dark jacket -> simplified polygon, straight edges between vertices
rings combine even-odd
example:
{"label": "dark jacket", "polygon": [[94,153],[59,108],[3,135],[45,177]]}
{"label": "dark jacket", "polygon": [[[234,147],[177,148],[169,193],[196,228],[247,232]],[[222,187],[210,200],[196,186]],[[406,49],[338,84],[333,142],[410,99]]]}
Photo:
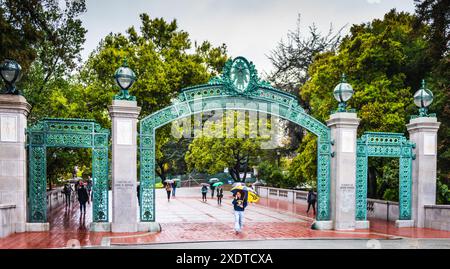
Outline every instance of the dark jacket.
{"label": "dark jacket", "polygon": [[84,203],[88,201],[89,199],[88,193],[86,188],[84,187],[79,187],[78,192],[78,200],[80,203]]}
{"label": "dark jacket", "polygon": [[247,200],[241,199],[239,199],[235,198],[232,202],[232,203],[234,206],[234,210],[237,211],[244,211],[247,205]]}
{"label": "dark jacket", "polygon": [[224,189],[221,188],[217,189],[217,197],[223,197],[223,190]]}
{"label": "dark jacket", "polygon": [[317,198],[316,194],[313,192],[309,192],[307,198],[308,203],[312,203],[316,202]]}

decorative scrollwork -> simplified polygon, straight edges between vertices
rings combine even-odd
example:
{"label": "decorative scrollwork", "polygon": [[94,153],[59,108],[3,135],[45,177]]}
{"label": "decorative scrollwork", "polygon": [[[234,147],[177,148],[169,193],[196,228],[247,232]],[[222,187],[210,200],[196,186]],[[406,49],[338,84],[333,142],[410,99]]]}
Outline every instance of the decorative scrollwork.
{"label": "decorative scrollwork", "polygon": [[[330,140],[331,134],[329,128],[321,122],[307,114],[299,104],[296,96],[274,88],[267,82],[259,79],[254,65],[241,56],[235,59],[227,61],[220,76],[212,78],[207,84],[182,89],[178,97],[174,99],[173,104],[146,117],[140,121],[140,196],[141,204],[140,213],[141,221],[147,222],[155,220],[154,186],[155,182],[155,133],[156,129],[172,121],[198,113],[219,109],[234,109],[247,110],[245,106],[241,105],[241,101],[253,101],[257,104],[251,109],[265,113],[275,115],[300,125],[317,136],[318,150],[317,166],[318,196],[318,220],[330,220],[330,163],[331,153]],[[279,110],[271,110],[270,105],[277,105]],[[238,66],[233,71],[233,66],[236,62]],[[233,77],[231,72],[237,72]]]}
{"label": "decorative scrollwork", "polygon": [[395,133],[371,132],[366,132],[358,139],[357,144],[356,182],[356,220],[367,220],[367,183],[368,157],[389,157],[400,158],[400,163],[399,168],[400,172],[399,179],[399,218],[406,220],[411,219],[411,185],[413,150],[414,144],[407,140],[403,134]]}
{"label": "decorative scrollwork", "polygon": [[51,147],[92,148],[93,200],[93,222],[107,222],[109,218],[108,215],[108,181],[109,169],[108,164],[109,130],[103,128],[93,120],[80,119],[45,118],[27,129],[27,134],[29,158],[29,174],[28,178],[29,186],[29,210],[28,214],[29,222],[46,222],[46,148]]}

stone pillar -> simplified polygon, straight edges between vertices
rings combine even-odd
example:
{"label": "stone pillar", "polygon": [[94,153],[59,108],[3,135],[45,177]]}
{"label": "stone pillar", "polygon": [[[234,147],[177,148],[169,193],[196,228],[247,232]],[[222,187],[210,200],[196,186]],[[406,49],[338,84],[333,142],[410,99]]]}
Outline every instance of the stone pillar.
{"label": "stone pillar", "polygon": [[27,178],[26,137],[25,130],[27,126],[27,117],[31,109],[31,107],[23,96],[19,95],[0,94],[0,204],[9,204],[14,205],[14,210],[12,222],[14,226],[13,230],[16,232],[25,232],[27,219]]}
{"label": "stone pillar", "polygon": [[137,101],[113,100],[112,105],[108,107],[112,123],[112,162],[111,166],[112,172],[112,221],[111,228],[112,232],[138,232],[138,213],[137,186],[137,121],[141,108],[137,106]]}
{"label": "stone pillar", "polygon": [[331,159],[330,184],[331,182],[330,191],[331,219],[335,230],[353,230],[356,228],[355,213],[355,201],[356,171],[356,148],[357,130],[360,120],[355,113],[342,112],[331,115],[329,120],[327,120],[327,124],[331,129],[331,138],[334,142],[334,155]]}
{"label": "stone pillar", "polygon": [[416,227],[425,227],[425,205],[435,205],[436,201],[436,185],[437,163],[437,134],[440,124],[435,117],[418,117],[420,118],[411,119],[409,124],[407,124],[407,129],[410,135],[410,141],[416,144],[415,150],[416,158],[412,162],[412,217],[415,222]]}

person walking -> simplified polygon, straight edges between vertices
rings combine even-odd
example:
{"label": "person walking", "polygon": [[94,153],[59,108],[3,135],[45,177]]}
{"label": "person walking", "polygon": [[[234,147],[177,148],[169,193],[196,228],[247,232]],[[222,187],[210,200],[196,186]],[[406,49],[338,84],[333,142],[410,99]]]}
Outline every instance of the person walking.
{"label": "person walking", "polygon": [[234,229],[236,234],[242,233],[241,232],[243,228],[244,216],[244,211],[247,205],[247,201],[244,196],[244,194],[239,191],[236,193],[232,203],[234,207],[235,223]]}
{"label": "person walking", "polygon": [[203,185],[201,189],[202,196],[202,200],[203,202],[207,202],[207,193],[208,189],[206,185]]}
{"label": "person walking", "polygon": [[316,211],[315,206],[317,198],[317,197],[313,190],[311,189],[308,194],[307,196],[307,200],[308,206],[306,213],[308,214],[311,206],[312,206],[314,214],[315,215],[316,215]]}
{"label": "person walking", "polygon": [[88,179],[86,186],[87,191],[88,195],[88,204],[90,204],[91,198],[92,185],[92,181]]}
{"label": "person walking", "polygon": [[87,202],[89,198],[87,190],[84,185],[84,184],[81,183],[78,188],[78,192],[77,190],[78,196],[78,200],[80,204],[80,218],[82,214],[85,215],[86,213],[86,202]]}
{"label": "person walking", "polygon": [[218,205],[221,205],[222,200],[223,196],[223,190],[222,186],[219,186],[217,189],[217,197]]}
{"label": "person walking", "polygon": [[65,198],[65,206],[67,210],[67,207],[70,207],[71,201],[71,188],[69,184],[65,184],[63,188],[62,193],[64,194]]}
{"label": "person walking", "polygon": [[175,180],[172,184],[172,196],[175,197],[176,193],[177,183]]}
{"label": "person walking", "polygon": [[215,188],[212,184],[210,187],[211,191],[211,199],[215,198],[214,197]]}
{"label": "person walking", "polygon": [[172,184],[170,183],[166,183],[165,189],[166,189],[167,194],[168,202],[170,202],[170,200],[172,189]]}

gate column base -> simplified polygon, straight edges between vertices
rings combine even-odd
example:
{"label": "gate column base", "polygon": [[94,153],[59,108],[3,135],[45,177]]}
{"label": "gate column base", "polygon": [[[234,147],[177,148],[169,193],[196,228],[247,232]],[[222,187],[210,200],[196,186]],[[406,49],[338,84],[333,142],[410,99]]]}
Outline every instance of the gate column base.
{"label": "gate column base", "polygon": [[141,232],[161,232],[161,225],[157,222],[139,222],[138,225],[138,231]]}
{"label": "gate column base", "polygon": [[29,232],[42,232],[49,231],[49,227],[50,229],[49,223],[26,223],[26,231]]}
{"label": "gate column base", "polygon": [[368,221],[356,221],[355,224],[355,229],[370,229],[370,222]]}
{"label": "gate column base", "polygon": [[111,223],[109,222],[91,222],[89,225],[89,231],[94,232],[111,232]]}
{"label": "gate column base", "polygon": [[111,223],[111,231],[114,232],[123,232],[127,233],[132,232],[136,232],[138,231],[138,227],[137,223],[113,223],[115,222]]}
{"label": "gate column base", "polygon": [[395,225],[396,228],[404,228],[415,227],[415,225],[414,220],[396,220]]}
{"label": "gate column base", "polygon": [[312,225],[312,227],[311,228],[315,230],[333,230],[333,221],[315,221]]}

